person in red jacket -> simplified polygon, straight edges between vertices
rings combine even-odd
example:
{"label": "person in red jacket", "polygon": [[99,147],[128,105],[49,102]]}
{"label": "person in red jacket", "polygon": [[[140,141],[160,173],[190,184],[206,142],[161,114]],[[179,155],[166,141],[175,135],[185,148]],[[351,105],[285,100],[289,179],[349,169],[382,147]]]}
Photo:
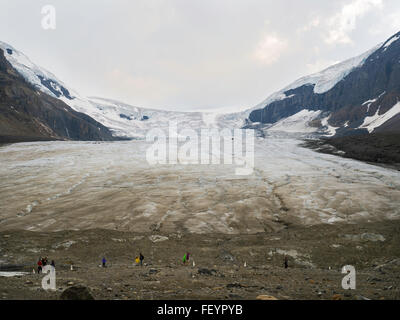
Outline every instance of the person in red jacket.
{"label": "person in red jacket", "polygon": [[37,271],[38,269],[38,273],[39,275],[42,271],[42,267],[43,265],[41,257],[37,263],[38,267]]}

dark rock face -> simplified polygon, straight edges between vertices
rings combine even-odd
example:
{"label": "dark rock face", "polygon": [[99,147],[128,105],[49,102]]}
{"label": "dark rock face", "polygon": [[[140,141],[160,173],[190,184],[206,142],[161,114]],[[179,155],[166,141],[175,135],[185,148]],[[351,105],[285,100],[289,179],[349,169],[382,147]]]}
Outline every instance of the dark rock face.
{"label": "dark rock face", "polygon": [[69,288],[68,288],[62,292],[61,297],[60,295],[60,300],[94,300],[94,298],[91,294],[88,288],[83,286],[74,286]]}
{"label": "dark rock face", "polygon": [[74,99],[72,98],[68,90],[58,83],[50,79],[45,79],[44,77],[40,76],[38,76],[38,77],[43,85],[47,88],[58,98],[59,98],[62,96],[64,96],[70,100]]}
{"label": "dark rock face", "polygon": [[120,114],[120,116],[119,114],[120,118],[129,120],[133,120],[132,119],[131,117],[124,114]]}
{"label": "dark rock face", "polygon": [[[337,134],[344,135],[349,134],[361,125],[367,116],[372,116],[376,114],[382,115],[394,106],[400,99],[400,39],[396,40],[400,36],[400,32],[385,42],[383,46],[370,55],[362,66],[355,69],[326,93],[318,94],[314,93],[314,85],[305,85],[285,92],[286,96],[292,96],[282,100],[273,102],[261,109],[253,111],[248,118],[253,122],[272,123],[295,114],[304,109],[325,111],[331,114],[329,124],[335,127],[341,127]],[[400,132],[400,117],[395,117],[375,131],[395,131]],[[376,101],[368,104],[362,103],[376,98]],[[361,129],[362,133],[367,131]]]}
{"label": "dark rock face", "polygon": [[110,131],[104,126],[85,114],[77,112],[61,101],[42,92],[38,92],[33,86],[26,82],[24,78],[8,63],[4,56],[4,52],[0,48],[0,142],[7,142],[33,141],[54,140],[67,140],[106,141],[114,140]]}

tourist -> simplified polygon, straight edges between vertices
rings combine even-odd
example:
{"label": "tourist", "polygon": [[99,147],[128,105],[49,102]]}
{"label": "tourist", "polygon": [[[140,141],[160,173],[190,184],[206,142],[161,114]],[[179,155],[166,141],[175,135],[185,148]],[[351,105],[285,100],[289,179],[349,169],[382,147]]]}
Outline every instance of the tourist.
{"label": "tourist", "polygon": [[187,252],[184,256],[183,259],[183,264],[186,265],[186,264],[189,260],[190,257],[190,253]]}
{"label": "tourist", "polygon": [[42,273],[42,268],[43,264],[42,260],[44,259],[40,258],[39,259],[37,263],[38,267],[37,271],[38,269],[38,274]]}
{"label": "tourist", "polygon": [[143,257],[142,253],[140,253],[139,257],[140,261],[140,265],[143,266],[144,255]]}

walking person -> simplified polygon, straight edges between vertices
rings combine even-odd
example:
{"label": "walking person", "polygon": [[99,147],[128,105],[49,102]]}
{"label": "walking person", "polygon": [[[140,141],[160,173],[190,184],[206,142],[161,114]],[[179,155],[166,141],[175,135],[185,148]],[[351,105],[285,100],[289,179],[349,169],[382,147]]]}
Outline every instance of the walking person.
{"label": "walking person", "polygon": [[37,263],[38,266],[37,269],[38,274],[42,273],[42,266],[43,268],[42,258],[39,258],[39,259]]}
{"label": "walking person", "polygon": [[106,262],[107,262],[104,256],[102,259],[102,267],[105,268],[106,266]]}
{"label": "walking person", "polygon": [[287,269],[288,267],[288,258],[289,257],[285,256],[284,263],[284,268]]}
{"label": "walking person", "polygon": [[187,252],[184,256],[182,260],[184,265],[186,265],[187,261],[188,262],[190,258],[190,253]]}
{"label": "walking person", "polygon": [[140,262],[140,266],[143,266],[144,255],[143,257],[142,253],[140,253],[139,258]]}

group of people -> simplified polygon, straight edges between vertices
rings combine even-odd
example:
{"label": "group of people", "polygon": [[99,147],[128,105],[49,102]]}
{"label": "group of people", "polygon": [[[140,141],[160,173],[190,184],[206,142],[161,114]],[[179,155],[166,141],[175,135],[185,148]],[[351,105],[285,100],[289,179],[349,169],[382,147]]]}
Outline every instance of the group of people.
{"label": "group of people", "polygon": [[[37,271],[38,273],[42,273],[43,267],[46,267],[44,266],[48,265],[48,258],[46,257],[40,257],[37,263]],[[53,259],[50,264],[51,266],[55,268],[55,262]]]}
{"label": "group of people", "polygon": [[[48,258],[46,257],[40,257],[37,263],[37,270],[38,274],[42,273],[43,267],[47,265],[48,263]],[[135,259],[136,266],[137,265],[143,266],[143,263],[144,257],[142,253],[139,253],[139,257],[138,255]],[[182,259],[183,265],[185,265],[189,262],[190,258],[190,253],[188,252],[186,253],[185,253]],[[288,262],[288,258],[286,255],[284,258],[284,268],[286,269],[289,267]],[[105,257],[103,257],[102,260],[102,267],[105,268],[106,266],[107,261]],[[55,268],[55,262],[53,259],[50,264],[51,266]]]}
{"label": "group of people", "polygon": [[144,255],[143,257],[142,253],[140,253],[139,256],[138,255],[135,259],[136,266],[137,265],[143,266]]}
{"label": "group of people", "polygon": [[[42,273],[43,267],[47,265],[48,263],[48,258],[46,257],[40,257],[37,263],[37,271],[38,273]],[[136,266],[137,265],[143,266],[143,263],[144,257],[142,253],[139,253],[139,257],[138,255],[135,259]],[[186,253],[185,253],[182,259],[183,265],[185,265],[189,262],[190,258],[190,253],[188,252]],[[288,258],[286,255],[284,258],[284,268],[287,269],[289,265],[288,264]],[[106,266],[107,261],[105,257],[103,257],[102,260],[102,267],[105,268]],[[55,262],[53,259],[50,264],[51,266],[55,268]]]}
{"label": "group of people", "polygon": [[[143,265],[144,257],[142,253],[140,253],[139,256],[136,256],[135,261],[136,265],[144,266]],[[183,264],[185,265],[189,262],[190,258],[190,254],[191,253],[187,252],[182,259]],[[107,267],[107,261],[105,257],[102,258],[102,262],[101,266],[104,268]]]}

